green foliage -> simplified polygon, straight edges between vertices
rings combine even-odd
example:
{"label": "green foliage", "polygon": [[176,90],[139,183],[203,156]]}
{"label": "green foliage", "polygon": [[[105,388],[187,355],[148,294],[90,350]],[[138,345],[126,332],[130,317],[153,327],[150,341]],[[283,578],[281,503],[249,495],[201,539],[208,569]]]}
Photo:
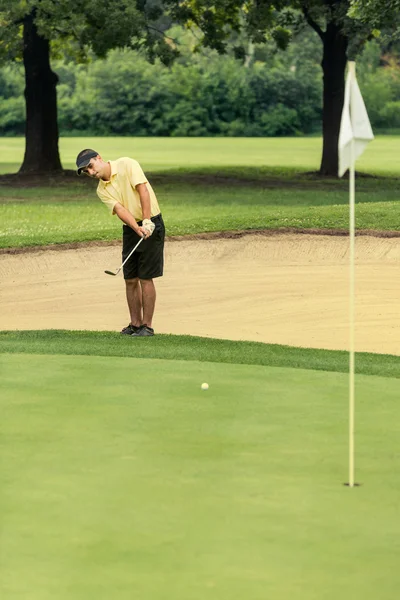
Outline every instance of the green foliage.
{"label": "green foliage", "polygon": [[23,97],[12,98],[4,98],[0,97],[0,130],[3,135],[23,135],[25,128],[25,103]]}
{"label": "green foliage", "polygon": [[[58,95],[59,126],[61,132],[90,132],[94,135],[176,136],[275,136],[307,133],[317,129],[320,117],[321,85],[319,71],[291,68],[287,64],[272,68],[258,61],[247,68],[239,61],[227,56],[223,57],[214,53],[208,56],[200,55],[190,61],[184,57],[170,68],[164,67],[159,60],[151,65],[141,53],[130,50],[110,51],[105,60],[93,60],[87,65],[55,61],[53,67],[59,76]],[[23,131],[24,114],[18,105],[23,85],[22,70],[11,75],[8,67],[0,71],[0,97],[19,99],[16,104],[2,102],[0,133],[7,134],[10,130],[17,134]]]}
{"label": "green foliage", "polygon": [[169,4],[175,5],[174,0],[164,0],[163,9],[155,2],[132,2],[132,0],[12,0],[0,0],[0,24],[2,32],[0,39],[0,59],[5,60],[21,59],[22,53],[22,29],[24,22],[28,17],[32,17],[40,36],[50,41],[56,55],[62,47],[78,60],[86,60],[91,50],[96,56],[105,57],[110,48],[143,48],[153,59],[156,55],[166,64],[170,63],[177,53],[163,34],[165,24],[159,22],[163,13],[167,16]]}
{"label": "green foliage", "polygon": [[24,85],[24,81],[22,67],[11,64],[7,64],[0,71],[0,130],[3,135],[20,135],[24,133],[25,127],[25,104],[23,95]]}
{"label": "green foliage", "polygon": [[400,99],[400,68],[396,60],[391,60],[388,56],[382,66],[383,59],[380,47],[377,41],[372,41],[367,44],[362,56],[358,64],[357,71],[358,78],[363,95],[368,111],[372,126],[376,128],[400,127],[400,115],[399,111]]}
{"label": "green foliage", "polygon": [[390,122],[392,127],[396,128],[400,128],[400,101],[389,101],[382,110],[380,115],[384,123]]}
{"label": "green foliage", "polygon": [[349,13],[350,0],[280,0],[265,0],[261,2],[257,0],[222,0],[210,4],[209,0],[186,0],[184,4],[187,11],[180,15],[180,22],[195,24],[201,32],[200,44],[206,47],[213,48],[221,53],[226,52],[231,37],[244,32],[248,40],[256,44],[273,39],[278,48],[286,48],[293,34],[297,32],[301,22],[306,23],[329,42],[329,36],[325,36],[328,25],[333,25],[348,42],[348,57],[354,59],[359,53],[363,44],[371,36],[371,24],[367,21],[353,18]]}
{"label": "green foliage", "polygon": [[[181,56],[173,65],[167,68],[158,59],[151,64],[144,53],[131,50],[113,50],[102,60],[92,57],[88,64],[78,64],[74,61],[53,60],[53,68],[59,76],[58,95],[59,126],[62,135],[85,133],[91,135],[200,137],[205,136],[292,136],[317,132],[320,126],[322,86],[320,62],[321,58],[321,45],[318,36],[310,30],[301,30],[286,51],[279,51],[272,42],[253,47],[251,59],[244,62],[227,55],[221,56],[215,51],[205,48],[193,56],[194,35],[174,27],[169,33],[179,44]],[[400,69],[395,59],[383,52],[377,40],[367,43],[357,65],[357,74],[373,128],[386,130],[399,127]],[[23,98],[24,81],[22,65],[6,65],[0,71],[0,135],[22,135],[25,127],[25,112]]]}
{"label": "green foliage", "polygon": [[23,94],[24,86],[24,82],[23,75],[21,67],[15,66],[11,64],[3,67],[0,71],[0,95],[4,98],[11,98],[20,96]]}
{"label": "green foliage", "polygon": [[370,27],[380,30],[389,28],[393,37],[393,35],[399,36],[400,30],[399,9],[400,11],[400,0],[385,0],[383,3],[382,0],[350,0],[350,4],[349,15],[354,19],[364,23],[368,23]]}

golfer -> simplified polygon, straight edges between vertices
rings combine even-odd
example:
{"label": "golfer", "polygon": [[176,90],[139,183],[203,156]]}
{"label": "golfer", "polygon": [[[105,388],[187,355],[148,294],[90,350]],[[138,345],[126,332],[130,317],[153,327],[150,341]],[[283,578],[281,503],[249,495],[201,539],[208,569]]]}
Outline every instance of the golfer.
{"label": "golfer", "polygon": [[126,294],[130,315],[130,324],[121,330],[122,334],[134,336],[154,336],[152,324],[156,298],[154,279],[163,275],[163,256],[165,232],[164,224],[156,196],[139,163],[131,158],[125,157],[106,162],[94,149],[84,149],[77,156],[76,163],[78,176],[83,173],[98,180],[97,194],[112,214],[116,214],[123,223],[123,241],[122,256],[123,262],[140,239],[145,238],[124,266],[123,270],[126,287]]}

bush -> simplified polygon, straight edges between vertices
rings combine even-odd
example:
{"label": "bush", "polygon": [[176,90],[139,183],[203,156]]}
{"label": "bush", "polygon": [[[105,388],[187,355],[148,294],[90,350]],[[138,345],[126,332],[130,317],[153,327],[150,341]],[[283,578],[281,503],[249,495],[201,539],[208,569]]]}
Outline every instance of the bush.
{"label": "bush", "polygon": [[73,77],[66,65],[60,65],[61,77],[58,91],[59,105],[59,122],[61,131],[90,131],[100,135],[169,136],[201,136],[238,135],[249,136],[292,135],[311,130],[320,117],[320,91],[317,77],[298,77],[295,73],[276,70],[272,72],[260,63],[248,69],[232,58],[215,55],[211,57],[197,56],[190,62],[178,61],[169,69],[158,63],[151,65],[140,54],[130,51],[112,51],[105,61],[95,61],[85,68],[73,66]]}
{"label": "bush", "polygon": [[[263,62],[257,60],[247,67],[232,57],[219,55],[209,50],[197,55],[188,50],[169,69],[158,62],[151,64],[138,52],[131,50],[113,50],[105,60],[96,59],[86,65],[60,61],[53,62],[53,69],[59,75],[58,94],[59,129],[62,136],[75,132],[93,135],[159,136],[290,136],[312,133],[321,129],[322,75],[319,60],[320,42],[312,37],[303,35],[303,42],[290,47],[287,52],[265,55]],[[399,106],[400,98],[400,71],[395,60],[380,67],[380,49],[376,41],[366,45],[357,67],[360,85],[373,127],[387,128],[400,126]],[[0,68],[0,135],[21,135],[24,131],[25,110],[23,97],[24,79],[22,66],[10,65]],[[262,57],[262,52],[256,51],[255,56]]]}
{"label": "bush", "polygon": [[385,123],[390,123],[392,128],[400,128],[400,101],[393,101],[387,103],[383,108],[380,113],[381,121]]}
{"label": "bush", "polygon": [[399,127],[398,106],[400,99],[400,69],[396,61],[386,57],[385,65],[381,65],[381,51],[377,41],[372,41],[367,44],[363,53],[358,63],[357,69],[359,82],[371,123],[373,128],[384,128]]}
{"label": "bush", "polygon": [[24,99],[21,95],[20,97],[0,98],[0,131],[2,135],[23,135],[25,131],[25,103]]}

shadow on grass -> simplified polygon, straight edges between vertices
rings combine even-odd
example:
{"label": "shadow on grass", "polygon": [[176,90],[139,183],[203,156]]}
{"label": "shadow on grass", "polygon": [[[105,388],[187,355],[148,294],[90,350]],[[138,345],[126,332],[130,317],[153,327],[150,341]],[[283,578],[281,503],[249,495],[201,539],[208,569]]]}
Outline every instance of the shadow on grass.
{"label": "shadow on grass", "polygon": [[[348,179],[346,175],[341,179],[335,177],[322,175],[317,171],[300,171],[285,167],[236,167],[214,168],[210,167],[187,169],[170,169],[166,171],[148,173],[149,179],[156,185],[195,185],[225,187],[229,187],[237,185],[264,188],[275,188],[322,189],[329,191],[333,187],[347,189],[348,185]],[[16,173],[0,174],[0,187],[9,186],[21,188],[49,187],[74,185],[89,190],[96,186],[96,181],[86,177],[78,177],[75,171],[67,169],[62,171],[37,173]],[[367,190],[383,184],[391,186],[394,182],[398,182],[398,178],[372,175],[357,172],[356,177],[360,190]]]}

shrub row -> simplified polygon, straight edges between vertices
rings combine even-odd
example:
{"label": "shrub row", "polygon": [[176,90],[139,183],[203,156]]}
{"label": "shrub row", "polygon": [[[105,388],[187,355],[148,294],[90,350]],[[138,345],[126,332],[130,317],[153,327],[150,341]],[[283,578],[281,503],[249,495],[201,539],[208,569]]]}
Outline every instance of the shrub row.
{"label": "shrub row", "polygon": [[[256,61],[247,67],[231,57],[212,54],[186,57],[169,68],[158,63],[150,64],[139,53],[132,51],[112,51],[105,60],[94,60],[86,65],[55,61],[52,67],[59,76],[58,93],[58,109],[60,133],[64,135],[78,134],[136,136],[270,136],[301,135],[320,131],[321,123],[322,73],[316,57],[302,56],[296,61],[294,51],[268,62]],[[380,49],[376,41],[368,44],[357,66],[358,77],[373,128],[400,128],[400,70],[395,60],[382,66]],[[0,69],[0,135],[22,135],[25,127],[24,81],[22,66],[8,65]]]}
{"label": "shrub row", "polygon": [[[57,62],[52,66],[59,76],[58,93],[58,115],[61,134],[77,132],[99,135],[154,136],[276,136],[305,134],[318,129],[321,116],[321,82],[317,72],[307,78],[289,69],[268,68],[264,63],[256,63],[247,69],[233,58],[216,56],[212,59],[201,57],[189,64],[176,63],[169,69],[158,63],[152,65],[137,53],[130,51],[112,51],[105,60],[96,60],[88,65],[79,65]],[[23,77],[21,71],[7,67],[0,73],[0,135],[22,134],[24,129]]]}

